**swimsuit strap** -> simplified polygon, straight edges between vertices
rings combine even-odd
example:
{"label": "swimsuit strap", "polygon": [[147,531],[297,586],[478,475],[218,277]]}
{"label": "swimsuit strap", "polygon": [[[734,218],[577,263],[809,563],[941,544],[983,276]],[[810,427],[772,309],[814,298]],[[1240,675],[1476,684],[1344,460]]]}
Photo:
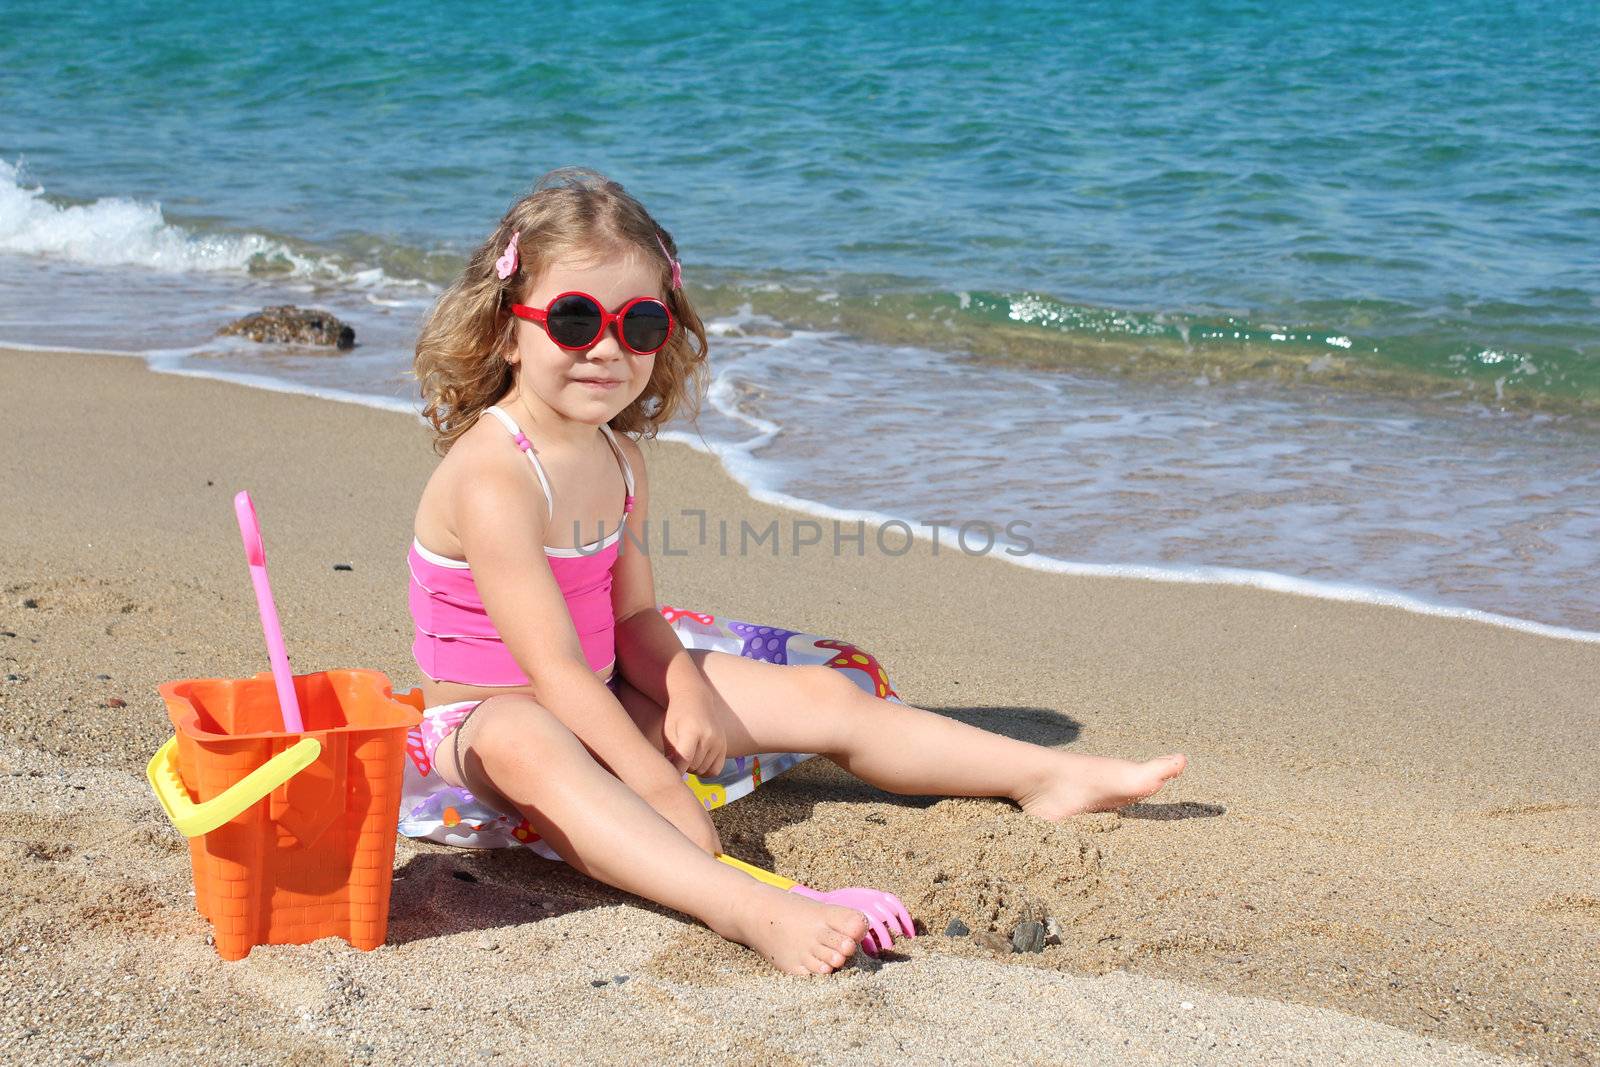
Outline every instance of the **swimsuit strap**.
{"label": "swimsuit strap", "polygon": [[494,416],[513,436],[517,445],[528,457],[532,463],[547,499],[549,514],[547,521],[553,522],[553,494],[547,477],[531,443],[512,417],[497,406],[491,406],[485,411]]}
{"label": "swimsuit strap", "polygon": [[[513,436],[518,447],[523,450],[532,463],[547,499],[549,521],[553,521],[553,493],[548,479],[531,443],[515,421],[507,412],[495,405],[487,408],[486,412],[493,415]],[[609,425],[602,423],[601,429],[620,463],[625,481],[626,492],[624,518],[635,508],[635,480],[628,460]]]}
{"label": "swimsuit strap", "polygon": [[625,479],[626,493],[624,519],[634,509],[634,495],[635,485],[631,467],[625,454],[619,445],[609,425],[602,423],[601,428],[620,462]]}

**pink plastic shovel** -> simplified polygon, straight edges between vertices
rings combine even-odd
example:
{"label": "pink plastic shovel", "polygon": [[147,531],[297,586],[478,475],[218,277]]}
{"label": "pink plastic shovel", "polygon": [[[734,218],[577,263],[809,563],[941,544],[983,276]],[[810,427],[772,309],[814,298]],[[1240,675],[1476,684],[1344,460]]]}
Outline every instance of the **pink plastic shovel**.
{"label": "pink plastic shovel", "polygon": [[281,711],[285,733],[303,733],[303,722],[293,683],[293,678],[267,574],[265,554],[255,507],[247,491],[239,491],[234,500],[236,515],[254,588]]}

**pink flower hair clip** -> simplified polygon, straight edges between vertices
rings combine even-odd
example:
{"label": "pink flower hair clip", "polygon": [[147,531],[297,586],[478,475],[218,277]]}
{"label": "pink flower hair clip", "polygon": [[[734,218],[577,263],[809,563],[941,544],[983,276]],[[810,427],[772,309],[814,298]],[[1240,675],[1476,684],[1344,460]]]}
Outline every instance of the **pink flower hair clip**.
{"label": "pink flower hair clip", "polygon": [[682,288],[681,279],[681,266],[679,261],[673,257],[666,247],[659,231],[656,235],[658,244],[671,265],[672,289],[677,290]]}
{"label": "pink flower hair clip", "polygon": [[496,270],[499,280],[505,280],[517,271],[520,262],[519,251],[519,232],[514,231],[502,255],[496,262]]}

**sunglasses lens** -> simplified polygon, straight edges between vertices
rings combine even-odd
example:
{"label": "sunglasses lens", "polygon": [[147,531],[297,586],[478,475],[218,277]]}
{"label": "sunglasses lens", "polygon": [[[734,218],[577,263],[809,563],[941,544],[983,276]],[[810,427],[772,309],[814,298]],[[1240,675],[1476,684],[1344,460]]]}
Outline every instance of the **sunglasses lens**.
{"label": "sunglasses lens", "polygon": [[661,303],[651,300],[638,302],[631,307],[622,321],[622,330],[625,341],[632,349],[642,352],[653,352],[663,347],[669,337],[670,321],[667,308]]}
{"label": "sunglasses lens", "polygon": [[555,302],[549,309],[547,324],[549,334],[557,343],[573,347],[586,347],[597,339],[601,325],[601,309],[590,299],[577,295],[568,295]]}

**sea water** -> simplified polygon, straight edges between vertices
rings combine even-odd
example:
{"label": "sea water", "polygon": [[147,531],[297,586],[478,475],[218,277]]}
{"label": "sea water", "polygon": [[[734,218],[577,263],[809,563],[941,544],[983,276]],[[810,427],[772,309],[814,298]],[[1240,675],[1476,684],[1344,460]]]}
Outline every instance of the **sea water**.
{"label": "sea water", "polygon": [[[714,389],[701,423],[668,434],[715,450],[752,491],[817,511],[928,523],[1028,524],[1024,565],[1191,580],[1236,581],[1500,617],[1551,632],[1600,631],[1600,140],[1600,85],[1587,43],[1600,38],[1600,13],[1590,5],[1464,3],[1426,12],[1373,3],[1003,5],[752,5],[685,18],[668,4],[595,5],[567,15],[529,9],[348,10],[246,1],[224,7],[7,5],[0,41],[0,342],[137,353],[162,368],[415,409],[409,359],[421,315],[509,203],[546,169],[573,162],[602,169],[638,195],[680,243],[687,285],[712,325]],[[356,326],[359,346],[341,354],[215,340],[220,325],[272,302],[327,307]]]}

